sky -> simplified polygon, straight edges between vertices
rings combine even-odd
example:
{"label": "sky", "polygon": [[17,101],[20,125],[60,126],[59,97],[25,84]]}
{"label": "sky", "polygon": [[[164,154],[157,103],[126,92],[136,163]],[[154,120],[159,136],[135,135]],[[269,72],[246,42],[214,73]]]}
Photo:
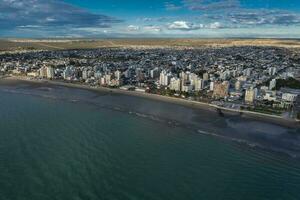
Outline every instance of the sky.
{"label": "sky", "polygon": [[243,37],[247,38],[251,37],[262,38],[300,38],[300,0],[0,0],[0,37],[7,38],[139,38],[220,38]]}

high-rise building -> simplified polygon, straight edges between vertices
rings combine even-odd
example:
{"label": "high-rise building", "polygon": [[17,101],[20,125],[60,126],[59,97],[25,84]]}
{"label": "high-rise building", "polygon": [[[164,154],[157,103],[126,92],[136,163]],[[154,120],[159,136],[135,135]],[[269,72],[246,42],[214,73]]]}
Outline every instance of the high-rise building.
{"label": "high-rise building", "polygon": [[107,85],[105,77],[101,77],[100,80],[100,85]]}
{"label": "high-rise building", "polygon": [[270,67],[269,70],[269,75],[274,76],[277,72],[277,68],[275,67]]}
{"label": "high-rise building", "polygon": [[194,88],[195,86],[195,91],[201,91],[204,87],[204,83],[203,79],[197,78],[195,81]]}
{"label": "high-rise building", "polygon": [[159,69],[157,68],[155,68],[151,70],[150,72],[150,76],[153,80],[154,79],[159,77]]}
{"label": "high-rise building", "polygon": [[160,75],[159,84],[163,86],[168,86],[170,83],[170,76],[171,78],[170,74],[168,74],[165,70],[161,72]]}
{"label": "high-rise building", "polygon": [[48,67],[46,68],[47,74],[47,78],[49,79],[53,79],[55,75],[54,72],[54,68],[52,67]]}
{"label": "high-rise building", "polygon": [[112,75],[110,74],[106,74],[105,77],[105,84],[110,85],[110,83],[112,79]]}
{"label": "high-rise building", "polygon": [[169,90],[181,91],[181,80],[178,78],[173,77],[172,79],[171,77],[169,88],[171,89]]}
{"label": "high-rise building", "polygon": [[269,87],[270,90],[274,90],[272,89],[276,88],[276,79],[272,79],[270,82]]}
{"label": "high-rise building", "polygon": [[224,98],[228,96],[229,90],[229,82],[227,81],[223,81],[225,82],[215,82],[214,84],[213,97],[220,98]]}
{"label": "high-rise building", "polygon": [[86,69],[85,68],[82,72],[82,79],[87,80],[89,78],[88,75],[88,70]]}
{"label": "high-rise building", "polygon": [[209,74],[208,73],[204,73],[203,76],[203,80],[205,81],[209,80]]}
{"label": "high-rise building", "polygon": [[73,73],[72,68],[68,66],[68,68],[67,66],[63,73],[63,78],[66,79],[71,79]]}
{"label": "high-rise building", "polygon": [[189,77],[190,79],[190,74],[191,73],[187,72],[182,71],[179,75],[179,76],[183,82],[186,82],[190,80]]}
{"label": "high-rise building", "polygon": [[245,102],[248,103],[253,103],[255,100],[257,96],[258,91],[257,88],[250,87],[252,88],[247,89],[245,95]]}
{"label": "high-rise building", "polygon": [[139,82],[144,80],[145,78],[145,74],[142,68],[138,68],[135,70],[137,82],[138,80]]}
{"label": "high-rise building", "polygon": [[47,67],[44,67],[44,66],[40,68],[39,71],[39,76],[42,78],[47,78]]}
{"label": "high-rise building", "polygon": [[190,85],[195,86],[196,80],[199,79],[198,75],[197,75],[193,73],[192,72],[189,76],[189,79],[184,81],[190,83]]}
{"label": "high-rise building", "polygon": [[210,81],[210,91],[213,91],[214,89],[214,84],[216,84],[212,81],[211,83]]}
{"label": "high-rise building", "polygon": [[237,82],[236,80],[235,87],[236,92],[237,91],[241,90],[242,82],[238,80]]}
{"label": "high-rise building", "polygon": [[199,78],[197,74],[191,73],[190,72],[188,79],[189,77],[188,81],[191,81],[191,84],[195,85],[194,84],[197,78],[198,79]]}
{"label": "high-rise building", "polygon": [[120,81],[118,80],[120,80],[122,75],[121,71],[117,70],[118,71],[115,71],[114,75],[116,80]]}

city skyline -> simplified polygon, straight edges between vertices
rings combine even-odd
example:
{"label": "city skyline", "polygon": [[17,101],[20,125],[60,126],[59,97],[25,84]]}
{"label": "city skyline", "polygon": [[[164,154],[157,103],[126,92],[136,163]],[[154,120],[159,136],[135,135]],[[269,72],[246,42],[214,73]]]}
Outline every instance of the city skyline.
{"label": "city skyline", "polygon": [[163,1],[159,0],[147,1],[143,0],[139,1],[134,0],[130,1],[108,0],[103,0],[99,1],[95,0],[82,1],[76,0],[26,0],[0,0],[0,37],[5,38],[117,38],[136,38],[140,37],[161,38],[220,38],[237,37],[296,38],[300,38],[300,3],[292,0],[282,2],[274,0],[263,1],[235,0],[173,0]]}

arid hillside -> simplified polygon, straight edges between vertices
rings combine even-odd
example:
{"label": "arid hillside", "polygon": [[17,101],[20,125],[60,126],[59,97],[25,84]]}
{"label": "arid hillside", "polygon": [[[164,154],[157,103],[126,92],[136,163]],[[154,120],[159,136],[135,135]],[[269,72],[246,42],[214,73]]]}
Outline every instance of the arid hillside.
{"label": "arid hillside", "polygon": [[6,40],[2,39],[4,40],[0,40],[0,51],[34,50],[52,50],[75,49],[89,49],[107,47],[117,47],[140,48],[156,48],[160,47],[189,48],[207,47],[246,46],[271,46],[291,48],[300,48],[300,40],[259,39],[93,39],[71,40],[40,40],[24,39]]}

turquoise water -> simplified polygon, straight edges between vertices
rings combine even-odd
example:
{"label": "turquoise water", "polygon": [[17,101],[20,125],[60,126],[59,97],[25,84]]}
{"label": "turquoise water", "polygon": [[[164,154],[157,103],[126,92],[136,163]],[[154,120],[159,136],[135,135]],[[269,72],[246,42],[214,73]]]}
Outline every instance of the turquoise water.
{"label": "turquoise water", "polygon": [[[238,199],[266,199],[279,200],[300,199],[300,163],[299,159],[280,153],[270,151],[208,134],[201,134],[194,128],[192,123],[188,125],[174,125],[173,121],[166,122],[163,118],[159,119],[146,117],[146,115],[124,112],[121,108],[109,107],[107,101],[114,105],[120,102],[133,102],[132,97],[102,95],[96,96],[89,92],[62,88],[18,87],[14,86],[0,90],[0,199],[18,200],[89,199],[140,199],[170,199],[174,200],[191,199]],[[151,112],[163,112],[162,109],[167,109],[166,113],[170,113],[172,109],[159,102],[154,102],[151,107]],[[83,101],[83,96],[102,102],[101,106]],[[223,127],[226,119],[219,119],[213,122],[219,127]],[[71,98],[71,100],[54,98],[63,94]],[[200,122],[207,123],[212,120],[209,116]],[[185,113],[187,117],[192,115],[187,109]],[[202,115],[194,121],[199,122]],[[146,101],[141,107],[148,106]],[[209,127],[210,132],[214,127]]]}

